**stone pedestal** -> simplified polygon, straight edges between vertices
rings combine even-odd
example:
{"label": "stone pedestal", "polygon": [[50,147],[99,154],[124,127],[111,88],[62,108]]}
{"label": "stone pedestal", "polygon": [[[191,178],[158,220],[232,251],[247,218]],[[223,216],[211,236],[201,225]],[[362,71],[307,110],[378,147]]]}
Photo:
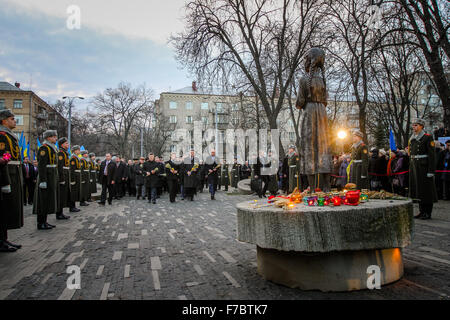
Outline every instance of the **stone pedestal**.
{"label": "stone pedestal", "polygon": [[254,203],[249,202],[238,204],[238,240],[257,245],[258,272],[266,279],[289,287],[307,290],[336,291],[367,289],[368,267],[374,265],[380,267],[381,274],[380,281],[382,285],[394,282],[403,276],[402,248],[410,244],[413,234],[413,206],[411,201],[373,200],[356,207],[349,206],[333,207],[309,207],[299,204],[292,210],[287,211],[273,207],[254,208]]}

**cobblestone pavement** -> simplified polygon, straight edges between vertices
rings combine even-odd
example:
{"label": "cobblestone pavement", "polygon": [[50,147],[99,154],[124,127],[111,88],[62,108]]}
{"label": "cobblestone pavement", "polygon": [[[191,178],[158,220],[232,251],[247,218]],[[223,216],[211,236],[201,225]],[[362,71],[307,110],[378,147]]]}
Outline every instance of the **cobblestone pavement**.
{"label": "cobblestone pavement", "polygon": [[[256,272],[256,246],[236,241],[236,203],[255,199],[255,196],[227,195],[222,191],[216,195],[217,201],[210,201],[208,193],[199,194],[195,201],[179,201],[171,205],[166,194],[154,205],[130,198],[114,201],[112,206],[101,207],[95,202],[80,213],[72,214],[69,221],[55,222],[55,217],[50,217],[49,222],[58,226],[50,231],[37,231],[35,225],[36,217],[30,214],[31,207],[27,207],[25,227],[19,230],[10,231],[10,241],[22,244],[23,248],[15,253],[0,254],[0,299],[95,299],[176,299],[289,299],[305,300],[312,299],[450,299],[450,222],[442,220],[416,221],[414,243],[404,250],[405,275],[402,280],[378,290],[343,293],[327,293],[291,289],[263,280]],[[65,272],[70,264],[81,267],[81,290],[70,290],[65,287],[69,274]],[[438,210],[449,211],[450,202],[440,202]]]}

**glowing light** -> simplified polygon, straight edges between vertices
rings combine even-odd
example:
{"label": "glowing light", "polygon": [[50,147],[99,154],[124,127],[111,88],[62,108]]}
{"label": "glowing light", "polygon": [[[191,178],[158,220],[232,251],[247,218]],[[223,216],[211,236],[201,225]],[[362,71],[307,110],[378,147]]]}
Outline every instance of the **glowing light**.
{"label": "glowing light", "polygon": [[347,136],[347,132],[344,130],[340,130],[338,133],[338,138],[342,140],[344,140]]}

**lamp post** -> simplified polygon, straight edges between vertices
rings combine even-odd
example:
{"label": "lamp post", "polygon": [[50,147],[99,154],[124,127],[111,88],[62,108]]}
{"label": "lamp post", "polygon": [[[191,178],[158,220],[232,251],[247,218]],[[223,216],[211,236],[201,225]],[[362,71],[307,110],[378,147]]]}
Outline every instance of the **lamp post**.
{"label": "lamp post", "polygon": [[65,100],[68,99],[69,101],[69,111],[68,128],[68,137],[69,149],[71,146],[71,118],[73,101],[76,99],[84,100],[84,97],[70,97],[66,96],[61,99]]}

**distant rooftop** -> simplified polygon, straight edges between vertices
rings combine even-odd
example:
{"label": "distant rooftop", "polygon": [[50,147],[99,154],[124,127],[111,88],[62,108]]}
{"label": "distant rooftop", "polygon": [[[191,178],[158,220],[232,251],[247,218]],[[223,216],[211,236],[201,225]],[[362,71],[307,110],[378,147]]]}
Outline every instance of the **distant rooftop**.
{"label": "distant rooftop", "polygon": [[217,88],[207,87],[209,88],[197,87],[197,86],[196,82],[193,82],[191,86],[189,86],[173,91],[166,92],[166,93],[179,94],[205,95],[218,95],[235,96],[239,93],[236,92],[232,92],[231,90],[227,90],[222,88],[215,87]]}
{"label": "distant rooftop", "polygon": [[0,81],[0,91],[22,91],[21,89],[7,82],[4,82]]}

